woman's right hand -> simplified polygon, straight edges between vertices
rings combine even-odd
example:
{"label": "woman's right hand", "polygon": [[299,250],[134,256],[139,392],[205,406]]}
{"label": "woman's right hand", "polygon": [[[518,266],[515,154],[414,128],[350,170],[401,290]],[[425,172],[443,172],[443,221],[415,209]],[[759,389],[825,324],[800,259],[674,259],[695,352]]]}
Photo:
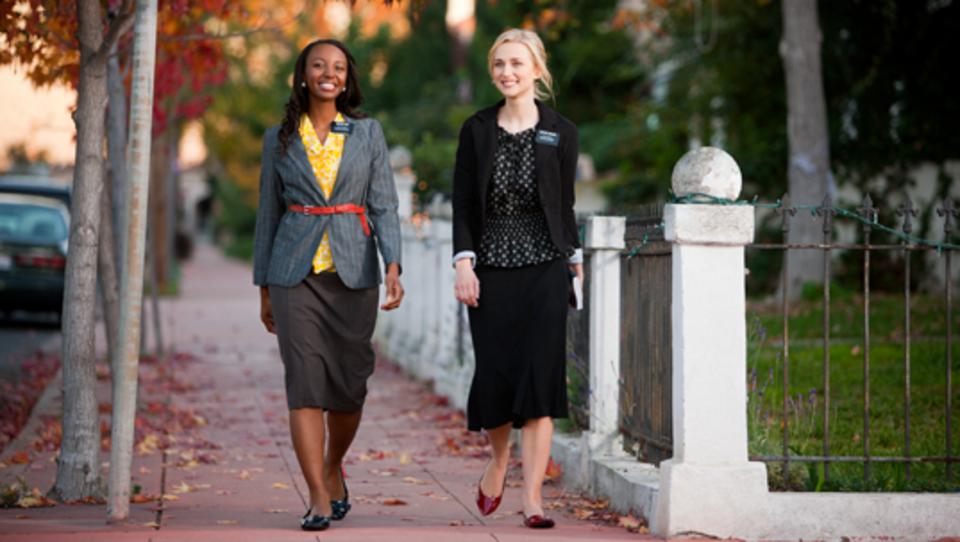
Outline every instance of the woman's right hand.
{"label": "woman's right hand", "polygon": [[480,286],[479,281],[474,271],[471,258],[464,258],[457,261],[455,265],[456,270],[455,291],[456,299],[461,302],[470,307],[477,307],[480,293]]}
{"label": "woman's right hand", "polygon": [[268,332],[272,334],[276,334],[276,327],[274,319],[269,295],[269,291],[267,287],[261,287],[260,292],[261,296],[260,315],[261,320]]}

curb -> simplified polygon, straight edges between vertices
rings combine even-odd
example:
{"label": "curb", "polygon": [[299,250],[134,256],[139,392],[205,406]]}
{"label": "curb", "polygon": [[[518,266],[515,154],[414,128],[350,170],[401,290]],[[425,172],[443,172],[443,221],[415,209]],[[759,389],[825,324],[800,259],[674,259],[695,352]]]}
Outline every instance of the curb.
{"label": "curb", "polygon": [[[61,366],[50,380],[43,392],[34,404],[27,421],[21,429],[16,437],[7,444],[0,455],[0,463],[10,464],[8,460],[13,454],[28,446],[30,441],[36,434],[41,425],[40,415],[55,409],[55,402],[62,395],[62,361]],[[51,337],[47,344],[60,339],[57,337]]]}

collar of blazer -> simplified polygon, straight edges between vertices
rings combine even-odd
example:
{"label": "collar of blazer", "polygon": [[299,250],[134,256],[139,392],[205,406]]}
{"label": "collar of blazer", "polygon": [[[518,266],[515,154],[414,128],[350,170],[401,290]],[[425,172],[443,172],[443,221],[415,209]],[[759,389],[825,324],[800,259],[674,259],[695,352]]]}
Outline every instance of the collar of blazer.
{"label": "collar of blazer", "polygon": [[338,193],[342,191],[341,186],[349,181],[340,182],[348,178],[355,166],[360,154],[354,150],[364,136],[362,130],[358,130],[356,121],[346,116],[344,121],[351,125],[348,133],[344,133],[345,139],[335,183],[329,201],[325,198],[308,159],[304,144],[298,132],[291,134],[290,142],[287,148],[285,159],[291,161],[301,174],[298,179],[287,182],[301,182],[305,184],[307,189],[317,198],[317,202],[299,202],[303,204],[310,204],[317,203],[326,204],[336,200]]}
{"label": "collar of blazer", "polygon": [[[479,133],[475,133],[476,149],[479,160],[478,171],[479,194],[482,208],[486,208],[487,191],[493,168],[493,154],[497,145],[497,112],[506,103],[503,99],[493,105],[477,112],[476,117],[479,122]],[[535,166],[538,188],[542,204],[552,200],[552,192],[556,192],[560,189],[555,186],[559,170],[555,148],[544,144],[535,143]],[[558,114],[539,100],[534,100],[537,106],[539,119],[535,127],[539,131],[541,130],[558,133]]]}

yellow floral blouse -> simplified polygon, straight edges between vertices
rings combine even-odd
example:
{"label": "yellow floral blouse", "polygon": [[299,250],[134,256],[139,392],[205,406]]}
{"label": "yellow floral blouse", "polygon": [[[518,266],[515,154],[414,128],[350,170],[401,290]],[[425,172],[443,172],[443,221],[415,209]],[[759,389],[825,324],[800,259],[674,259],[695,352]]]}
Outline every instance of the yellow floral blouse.
{"label": "yellow floral blouse", "polygon": [[[345,134],[329,132],[325,141],[321,143],[314,127],[308,116],[304,114],[301,119],[299,133],[305,147],[307,156],[315,176],[325,197],[329,199],[334,187],[341,159],[345,138]],[[313,273],[319,273],[325,271],[335,271],[327,231],[324,235],[315,253],[313,260]],[[343,116],[338,112],[335,122],[344,122]]]}

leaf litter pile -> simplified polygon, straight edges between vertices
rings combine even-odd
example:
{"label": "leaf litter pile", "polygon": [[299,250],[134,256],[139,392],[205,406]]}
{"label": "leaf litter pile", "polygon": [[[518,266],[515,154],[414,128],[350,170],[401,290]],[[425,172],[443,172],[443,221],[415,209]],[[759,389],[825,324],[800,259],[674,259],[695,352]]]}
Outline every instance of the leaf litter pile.
{"label": "leaf litter pile", "polygon": [[15,381],[5,381],[0,384],[0,453],[17,436],[28,420],[33,406],[45,389],[48,383],[56,374],[60,366],[60,358],[38,350],[19,363],[21,372],[19,379]]}
{"label": "leaf litter pile", "polygon": [[[150,356],[141,359],[139,405],[135,421],[134,454],[140,457],[164,452],[167,464],[187,471],[202,464],[217,464],[220,446],[196,435],[195,429],[207,425],[207,420],[190,409],[178,408],[165,401],[151,400],[147,398],[167,397],[209,385],[203,382],[187,381],[177,378],[177,367],[195,360],[190,354],[176,353],[161,362]],[[7,461],[14,465],[25,465],[33,462],[33,453],[58,452],[62,435],[61,419],[57,416],[40,414],[40,426],[27,449],[12,454]],[[43,506],[53,506],[58,503],[45,497],[39,487],[30,488],[22,478],[16,482],[0,489],[0,508],[31,508]],[[40,355],[24,365],[24,370],[37,382],[42,381],[44,385],[21,386],[26,389],[39,388],[34,395],[39,395],[59,367],[59,359]],[[134,484],[131,503],[150,503],[177,499],[179,493],[202,489],[204,485],[174,487],[170,493],[160,496],[141,493],[141,486]],[[108,454],[111,446],[110,425],[111,404],[99,402],[101,452]],[[5,440],[0,442],[7,443],[18,434],[11,429],[7,437],[8,417],[14,405],[26,405],[19,395],[11,401],[5,391],[2,400]],[[99,385],[109,387],[110,375],[108,365],[99,363],[96,372]],[[103,499],[90,498],[76,504],[103,504]],[[28,407],[16,430],[21,429],[29,415]],[[149,470],[142,466],[139,474],[150,474]],[[0,463],[0,469],[8,466]]]}

